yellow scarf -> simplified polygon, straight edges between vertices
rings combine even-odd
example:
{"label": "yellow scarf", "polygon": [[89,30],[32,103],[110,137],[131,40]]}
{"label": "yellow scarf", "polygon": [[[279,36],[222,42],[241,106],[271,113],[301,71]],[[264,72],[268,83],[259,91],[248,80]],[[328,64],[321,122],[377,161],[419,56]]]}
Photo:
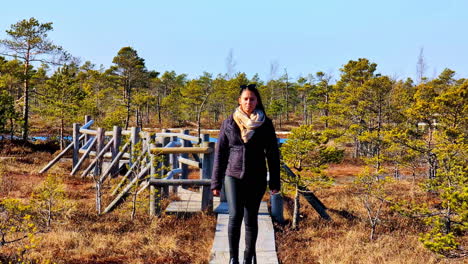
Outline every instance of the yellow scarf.
{"label": "yellow scarf", "polygon": [[252,114],[249,116],[238,107],[237,107],[233,115],[233,117],[235,121],[239,127],[241,132],[241,136],[245,144],[246,143],[252,138],[256,128],[260,127],[263,123],[265,119],[265,116],[262,110],[254,110]]}

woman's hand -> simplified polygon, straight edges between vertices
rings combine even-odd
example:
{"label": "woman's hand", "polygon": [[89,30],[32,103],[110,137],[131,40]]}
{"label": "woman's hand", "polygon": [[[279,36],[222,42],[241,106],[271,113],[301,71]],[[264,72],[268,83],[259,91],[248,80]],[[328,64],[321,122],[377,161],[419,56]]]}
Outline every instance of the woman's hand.
{"label": "woman's hand", "polygon": [[212,190],[213,196],[219,197],[217,196],[220,196],[220,190],[214,189]]}
{"label": "woman's hand", "polygon": [[278,190],[271,190],[270,193],[272,195],[274,195],[278,193],[280,191]]}

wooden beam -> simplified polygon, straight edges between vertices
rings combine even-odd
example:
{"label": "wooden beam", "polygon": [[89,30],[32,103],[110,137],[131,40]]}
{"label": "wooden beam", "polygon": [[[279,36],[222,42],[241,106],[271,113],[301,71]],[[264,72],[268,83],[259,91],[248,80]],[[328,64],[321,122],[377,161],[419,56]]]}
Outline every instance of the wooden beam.
{"label": "wooden beam", "polygon": [[85,177],[89,172],[98,162],[101,157],[105,154],[107,150],[113,143],[113,139],[111,139],[107,144],[99,153],[88,167],[82,174],[82,177]]}
{"label": "wooden beam", "polygon": [[201,163],[187,158],[179,157],[179,162],[187,165],[197,167],[197,168],[201,168],[202,167]]}
{"label": "wooden beam", "polygon": [[115,206],[117,206],[121,201],[124,198],[128,195],[128,193],[133,186],[135,184],[144,176],[148,173],[150,169],[150,165],[148,165],[131,181],[122,191],[106,208],[103,213],[104,214],[109,212],[113,210]]}
{"label": "wooden beam", "polygon": [[190,147],[192,148],[184,147],[176,147],[172,148],[151,148],[151,153],[156,154],[173,154],[192,153],[196,153],[200,154],[201,153],[205,154],[213,152],[213,149],[209,147]]}
{"label": "wooden beam", "polygon": [[169,180],[161,179],[150,179],[149,183],[150,185],[159,186],[183,185],[206,186],[211,185],[211,180],[209,179],[197,179],[199,180],[193,179],[167,179]]}
{"label": "wooden beam", "polygon": [[116,166],[119,162],[121,158],[125,152],[125,151],[129,145],[129,142],[127,142],[123,147],[122,149],[112,161],[111,163],[103,173],[100,179],[103,183],[106,178],[109,173],[110,174],[114,166]]}
{"label": "wooden beam", "polygon": [[[65,155],[67,151],[74,147],[74,142],[73,142],[70,144],[60,153],[52,160],[42,169],[38,172],[41,174],[45,172],[51,168],[56,162]],[[81,135],[79,139],[80,140],[82,140],[85,136],[86,135]]]}
{"label": "wooden beam", "polygon": [[76,173],[81,165],[87,157],[91,151],[92,148],[96,141],[96,137],[95,137],[91,139],[88,147],[85,152],[76,165],[75,165],[70,174],[72,176]]}
{"label": "wooden beam", "polygon": [[[209,180],[211,184],[211,176],[213,168],[214,162],[214,153],[208,153],[206,154],[202,154],[202,166],[200,174],[201,178]],[[201,208],[204,212],[206,210],[210,212],[213,210],[213,197],[210,186],[203,186],[202,193],[202,199]],[[208,147],[214,149],[215,142],[209,142],[205,141],[201,143],[203,147]],[[205,134],[203,136],[203,140],[209,140],[209,135]]]}
{"label": "wooden beam", "polygon": [[74,145],[73,149],[72,162],[72,166],[74,167],[77,165],[79,158],[79,136],[80,125],[76,123],[73,123],[73,138],[72,138]]}
{"label": "wooden beam", "polygon": [[88,135],[92,135],[96,136],[97,135],[97,131],[95,130],[83,128],[80,128],[79,131],[80,133]]}
{"label": "wooden beam", "polygon": [[198,142],[199,138],[195,136],[192,136],[187,133],[188,134],[182,133],[156,133],[156,137],[170,137],[177,136],[177,137],[185,140]]}

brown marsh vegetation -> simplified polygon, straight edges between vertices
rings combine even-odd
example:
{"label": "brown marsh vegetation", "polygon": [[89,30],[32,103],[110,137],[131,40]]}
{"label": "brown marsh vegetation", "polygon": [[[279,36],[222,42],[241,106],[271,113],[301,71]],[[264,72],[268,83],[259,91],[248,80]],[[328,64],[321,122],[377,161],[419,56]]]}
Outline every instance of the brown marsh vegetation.
{"label": "brown marsh vegetation", "polygon": [[[35,248],[28,250],[24,256],[26,263],[113,263],[208,263],[214,235],[216,216],[202,213],[193,215],[167,215],[151,218],[147,213],[147,202],[141,201],[135,221],[130,219],[130,210],[125,204],[110,214],[99,216],[95,213],[93,184],[91,180],[68,176],[70,163],[62,162],[50,172],[62,177],[68,199],[73,203],[68,211],[55,220],[49,228],[43,227],[37,235],[39,242]],[[342,164],[330,166],[326,173],[336,178],[337,184],[328,189],[320,190],[316,194],[328,208],[333,221],[323,221],[304,199],[299,230],[292,230],[289,225],[292,213],[292,199],[285,197],[285,225],[276,225],[276,242],[280,263],[464,263],[465,259],[452,259],[439,256],[424,248],[418,240],[418,234],[424,230],[424,226],[417,220],[401,217],[386,206],[377,230],[376,240],[370,241],[366,213],[351,188],[352,177],[359,171],[361,164],[352,164],[349,160]],[[3,146],[1,163],[3,176],[1,184],[0,199],[9,198],[17,198],[25,201],[29,200],[34,189],[46,176],[35,173],[53,157],[50,148],[32,145],[22,146],[13,144]],[[432,199],[425,194],[416,192],[412,182],[402,179],[391,186],[393,194],[397,196],[410,196],[414,199]],[[18,245],[13,243],[1,248],[0,263],[19,263],[16,249]],[[466,237],[463,242],[465,247],[467,243]]]}

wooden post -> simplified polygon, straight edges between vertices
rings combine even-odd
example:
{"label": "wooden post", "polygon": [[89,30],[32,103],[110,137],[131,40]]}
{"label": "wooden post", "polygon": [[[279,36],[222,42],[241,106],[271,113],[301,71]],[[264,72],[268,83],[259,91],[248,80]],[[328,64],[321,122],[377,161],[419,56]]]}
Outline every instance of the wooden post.
{"label": "wooden post", "polygon": [[[169,158],[170,154],[165,154],[167,155],[163,155],[163,162],[162,167],[160,171],[161,175],[161,178],[164,178],[168,171],[169,165],[170,167],[170,162]],[[162,186],[162,196],[166,198],[169,196],[169,188],[168,186],[164,186],[163,188]],[[170,137],[163,137],[162,140],[162,147],[166,147],[167,143],[168,145],[171,139]],[[163,129],[162,132],[165,133],[171,133],[171,130],[167,129]]]}
{"label": "wooden post", "polygon": [[[120,159],[118,156],[119,150],[121,143],[121,139],[122,131],[121,127],[117,126],[114,126],[113,129],[113,136],[114,140],[113,145],[111,150],[112,154],[112,159],[113,163],[115,158]],[[119,171],[120,166],[120,162],[118,161],[117,161],[111,169],[111,177],[115,176]]]}
{"label": "wooden post", "polygon": [[[179,154],[171,154],[170,156],[171,170],[174,170],[179,168],[179,164],[178,159]],[[177,194],[178,192],[178,186],[172,186],[172,192],[173,194]],[[173,136],[171,140],[171,141],[176,142],[178,141],[178,137],[177,136]],[[174,177],[174,179],[178,179],[178,175],[177,173]]]}
{"label": "wooden post", "polygon": [[74,123],[73,124],[73,145],[74,143],[73,150],[73,166],[74,168],[77,164],[79,160],[79,149],[80,147],[79,142],[80,134],[79,130],[80,128],[80,124]]}
{"label": "wooden post", "polygon": [[[152,216],[159,215],[161,211],[161,206],[160,208],[161,200],[161,188],[150,185],[149,192],[150,190],[150,215]],[[150,159],[150,180],[152,179],[159,178],[157,174],[157,170],[159,166],[159,165],[156,161],[156,155],[151,153],[151,151],[149,151]],[[154,148],[158,144],[150,144],[149,148]]]}
{"label": "wooden post", "polygon": [[[96,154],[100,153],[102,149],[104,146],[104,138],[105,132],[103,128],[99,128],[97,129],[96,140]],[[96,164],[94,167],[94,175],[96,176],[100,175],[101,171],[102,161],[101,163],[102,159],[101,157],[96,163]]]}
{"label": "wooden post", "polygon": [[[188,179],[188,165],[181,163],[180,162],[180,166],[182,170],[182,172],[180,178],[183,179]],[[182,142],[182,147],[189,147],[189,143],[188,140],[183,139]],[[182,134],[189,135],[189,130],[183,130],[183,129],[179,132]],[[188,154],[186,153],[184,153],[180,155],[182,156],[180,157],[188,159]]]}
{"label": "wooden post", "polygon": [[[215,153],[211,152],[206,154],[202,154],[202,164],[201,179],[211,179],[211,177],[213,166],[214,158],[214,154]],[[210,186],[203,186],[202,189],[202,202],[201,209],[203,210],[207,210],[208,212],[212,212],[213,208],[213,198]],[[208,135],[203,135],[203,139],[202,146],[207,147],[214,148],[215,144],[213,142],[209,142],[205,141],[206,137],[204,136],[210,136]]]}
{"label": "wooden post", "polygon": [[131,144],[130,159],[130,166],[132,165],[133,161],[136,157],[135,156],[135,151],[136,151],[135,147],[136,145],[139,141],[139,136],[140,128],[136,127],[131,127],[131,131],[130,140]]}
{"label": "wooden post", "polygon": [[[89,115],[85,115],[84,121],[86,122],[83,124],[87,124],[90,120],[91,122],[91,116]],[[89,136],[86,134],[85,133],[84,142],[88,142]]]}

